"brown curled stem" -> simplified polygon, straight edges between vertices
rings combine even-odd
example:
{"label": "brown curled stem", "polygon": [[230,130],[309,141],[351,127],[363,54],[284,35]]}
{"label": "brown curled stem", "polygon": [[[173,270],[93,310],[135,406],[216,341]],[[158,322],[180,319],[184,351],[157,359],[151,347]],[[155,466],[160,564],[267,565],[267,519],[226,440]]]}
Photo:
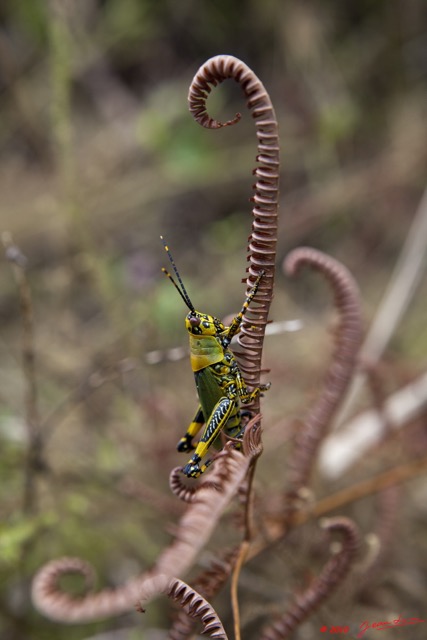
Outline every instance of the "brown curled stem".
{"label": "brown curled stem", "polygon": [[357,284],[348,270],[338,261],[320,251],[310,248],[301,247],[291,252],[284,261],[284,270],[289,275],[295,275],[302,266],[307,265],[323,273],[333,289],[335,306],[340,315],[340,323],[335,341],[335,348],[324,381],[323,388],[317,400],[309,410],[302,429],[297,434],[293,455],[289,458],[289,490],[291,495],[298,495],[299,490],[308,485],[313,465],[320,445],[327,432],[333,417],[347,389],[355,368],[362,335],[361,305]]}
{"label": "brown curled stem", "polygon": [[221,487],[216,483],[205,479],[199,484],[186,485],[183,481],[182,467],[176,467],[172,469],[169,478],[169,485],[171,490],[174,495],[184,502],[191,503],[195,501],[198,492],[202,489],[211,488],[214,490],[221,491]]}
{"label": "brown curled stem", "polygon": [[[234,548],[213,559],[209,568],[205,569],[192,583],[192,587],[203,597],[210,600],[221,590],[226,582],[235,563],[239,548]],[[193,635],[194,631],[194,622],[185,611],[181,609],[178,613],[168,634],[169,640],[185,640]]]}
{"label": "brown curled stem", "polygon": [[334,590],[342,583],[349,571],[359,548],[360,540],[358,529],[353,521],[344,517],[337,517],[324,520],[320,525],[332,533],[336,532],[341,534],[343,538],[341,550],[329,559],[320,574],[305,592],[295,598],[285,615],[261,633],[261,640],[281,640],[287,638],[289,634],[314,612],[324,601],[328,599]]}
{"label": "brown curled stem", "polygon": [[61,576],[76,571],[74,563],[79,567],[88,565],[79,559],[60,559],[52,561],[40,569],[33,582],[32,589],[32,597],[35,607],[42,613],[51,619],[65,623],[82,623],[115,616],[131,610],[145,588],[155,576],[160,574],[181,576],[191,568],[216,527],[223,513],[245,479],[252,458],[226,445],[217,458],[210,474],[210,481],[220,487],[220,491],[211,487],[205,487],[198,491],[196,501],[190,505],[179,521],[173,541],[161,554],[152,568],[116,589],[106,589],[80,597],[76,597],[62,590],[59,583]]}
{"label": "brown curled stem", "polygon": [[165,575],[158,575],[146,584],[140,603],[137,608],[139,611],[144,612],[145,597],[150,600],[155,596],[163,593],[176,602],[183,608],[190,617],[201,621],[203,625],[203,629],[202,633],[218,640],[227,640],[227,636],[220,620],[216,612],[206,599],[186,583],[179,579]]}
{"label": "brown curled stem", "polygon": [[[263,84],[247,65],[233,56],[220,55],[210,59],[202,65],[191,83],[188,99],[190,112],[199,124],[207,128],[215,129],[234,124],[239,120],[239,116],[225,123],[218,122],[209,116],[206,109],[206,101],[211,89],[230,77],[240,84],[247,99],[247,105],[255,121],[257,131],[258,145],[257,166],[254,171],[256,177],[253,212],[252,231],[248,245],[249,257],[248,277],[246,281],[248,294],[259,274],[264,271],[257,294],[242,324],[242,328],[238,340],[244,351],[241,366],[246,382],[252,389],[260,385],[262,348],[269,309],[273,295],[277,234],[279,176],[279,151],[278,124],[270,98]],[[259,397],[251,405],[254,413],[259,413]]]}
{"label": "brown curled stem", "polygon": [[172,469],[169,478],[169,485],[171,490],[173,494],[181,500],[185,502],[189,503],[193,502],[197,492],[201,485],[194,485],[190,486],[184,484],[182,474],[182,467],[179,466]]}

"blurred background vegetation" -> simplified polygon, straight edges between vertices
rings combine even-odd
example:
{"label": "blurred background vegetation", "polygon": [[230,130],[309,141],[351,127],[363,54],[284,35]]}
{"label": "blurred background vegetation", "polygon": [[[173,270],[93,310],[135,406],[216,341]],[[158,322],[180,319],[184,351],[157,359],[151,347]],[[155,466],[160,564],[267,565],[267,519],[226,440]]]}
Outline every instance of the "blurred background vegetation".
{"label": "blurred background vegetation", "polygon": [[[188,361],[148,363],[146,353],[186,344],[183,302],[159,271],[166,258],[158,235],[166,236],[196,308],[221,317],[239,310],[244,294],[246,238],[250,230],[250,195],[256,151],[254,128],[236,84],[224,83],[208,100],[212,115],[225,120],[241,110],[243,118],[239,126],[216,132],[205,131],[190,118],[186,103],[188,87],[199,66],[212,55],[230,53],[246,61],[268,88],[279,120],[282,145],[281,198],[277,285],[272,314],[273,320],[304,319],[304,330],[268,339],[265,360],[273,386],[264,403],[266,453],[260,464],[260,482],[266,487],[282,487],[287,445],[279,427],[267,429],[302,412],[315,393],[330,347],[325,331],[330,311],[330,295],[316,275],[288,283],[279,265],[289,250],[304,243],[326,251],[347,265],[361,286],[367,323],[374,316],[426,185],[427,147],[427,5],[424,0],[304,0],[215,0],[18,0],[0,5],[0,227],[6,247],[14,240],[26,258],[26,274],[32,295],[35,363],[33,374],[28,310],[20,311],[20,272],[4,258],[0,270],[0,637],[7,639],[83,639],[114,629],[135,627],[134,635],[109,634],[108,638],[145,638],[143,627],[167,626],[161,609],[151,608],[144,621],[137,614],[98,624],[67,627],[51,623],[33,611],[29,598],[29,580],[42,563],[62,554],[83,556],[98,568],[101,584],[118,584],[151,564],[169,538],[167,523],[182,508],[168,491],[168,471],[182,461],[174,449],[195,408],[195,389]],[[424,279],[385,356],[384,383],[389,393],[424,370],[427,339],[425,312],[427,286]],[[418,602],[399,594],[406,607]],[[426,524],[426,508],[416,516]],[[406,555],[400,567],[409,570]]]}

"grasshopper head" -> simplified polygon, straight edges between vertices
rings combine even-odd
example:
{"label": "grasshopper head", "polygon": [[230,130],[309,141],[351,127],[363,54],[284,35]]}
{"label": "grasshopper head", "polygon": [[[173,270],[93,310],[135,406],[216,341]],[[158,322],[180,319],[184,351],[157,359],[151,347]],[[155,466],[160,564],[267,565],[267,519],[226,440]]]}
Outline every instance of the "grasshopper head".
{"label": "grasshopper head", "polygon": [[215,317],[192,310],[186,317],[185,322],[188,332],[194,335],[201,336],[215,336],[225,332],[225,327],[221,321]]}

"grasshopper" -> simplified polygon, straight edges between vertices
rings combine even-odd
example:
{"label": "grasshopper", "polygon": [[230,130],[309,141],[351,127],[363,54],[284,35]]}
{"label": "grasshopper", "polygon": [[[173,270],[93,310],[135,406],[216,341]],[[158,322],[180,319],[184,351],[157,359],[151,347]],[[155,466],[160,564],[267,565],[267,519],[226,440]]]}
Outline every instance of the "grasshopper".
{"label": "grasshopper", "polygon": [[[251,413],[240,410],[240,403],[247,404],[253,401],[263,392],[270,388],[270,383],[257,387],[252,392],[248,390],[237,362],[229,346],[233,337],[240,331],[241,323],[250,304],[256,294],[264,272],[260,273],[245,300],[241,310],[231,322],[230,326],[226,326],[216,317],[196,311],[185,288],[168,246],[161,236],[166,251],[178,281],[178,285],[166,268],[161,269],[176,288],[189,310],[185,320],[185,325],[189,335],[191,365],[194,373],[199,403],[196,413],[185,434],[178,443],[177,450],[183,452],[195,451],[188,463],[181,469],[187,477],[198,478],[212,462],[212,458],[202,463],[203,459],[212,445],[220,446],[220,432],[233,439],[241,440],[244,432],[243,419]],[[193,439],[205,424],[205,428],[196,447],[193,443]]]}

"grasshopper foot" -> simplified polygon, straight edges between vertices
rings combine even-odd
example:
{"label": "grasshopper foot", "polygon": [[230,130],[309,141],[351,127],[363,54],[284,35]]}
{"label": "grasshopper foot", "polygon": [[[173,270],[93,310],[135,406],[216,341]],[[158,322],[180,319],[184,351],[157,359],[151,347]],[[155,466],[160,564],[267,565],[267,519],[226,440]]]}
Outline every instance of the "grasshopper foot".
{"label": "grasshopper foot", "polygon": [[203,471],[202,470],[199,466],[198,463],[191,463],[191,462],[184,466],[182,470],[185,475],[190,478],[197,478],[201,475]]}
{"label": "grasshopper foot", "polygon": [[182,468],[182,472],[189,478],[197,478],[206,471],[207,467],[213,462],[213,457],[200,466],[199,464],[201,459],[199,456],[193,456],[189,463]]}

